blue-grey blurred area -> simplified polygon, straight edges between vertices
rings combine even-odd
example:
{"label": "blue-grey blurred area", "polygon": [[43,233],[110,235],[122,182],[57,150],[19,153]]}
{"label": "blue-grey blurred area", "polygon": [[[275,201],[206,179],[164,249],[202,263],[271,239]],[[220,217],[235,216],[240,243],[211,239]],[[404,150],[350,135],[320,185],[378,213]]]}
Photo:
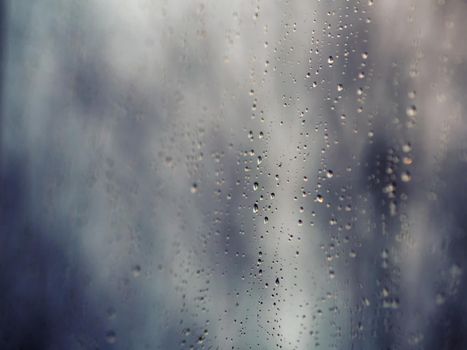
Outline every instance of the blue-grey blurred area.
{"label": "blue-grey blurred area", "polygon": [[0,350],[163,349],[256,349],[467,350],[467,123],[467,23],[467,2],[462,0],[303,0],[274,1],[180,0],[3,0],[0,9]]}

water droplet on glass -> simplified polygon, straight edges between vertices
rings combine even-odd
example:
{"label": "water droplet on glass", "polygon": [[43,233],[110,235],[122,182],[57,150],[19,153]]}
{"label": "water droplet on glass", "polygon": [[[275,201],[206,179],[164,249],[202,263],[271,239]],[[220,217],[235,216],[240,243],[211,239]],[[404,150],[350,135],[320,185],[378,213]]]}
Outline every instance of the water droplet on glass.
{"label": "water droplet on glass", "polygon": [[259,208],[257,204],[255,203],[253,206],[253,213],[257,213],[259,210]]}
{"label": "water droplet on glass", "polygon": [[405,143],[402,147],[402,151],[405,153],[409,153],[410,152],[412,148],[410,143]]}
{"label": "water droplet on glass", "polygon": [[323,203],[324,201],[324,199],[322,195],[318,194],[316,197],[316,201],[319,203]]}
{"label": "water droplet on glass", "polygon": [[132,269],[132,273],[134,277],[139,277],[141,273],[141,266],[139,265],[134,265]]}
{"label": "water droplet on glass", "polygon": [[413,106],[408,107],[406,111],[407,116],[412,117],[416,116],[417,112],[416,106],[415,105],[411,105]]}
{"label": "water droplet on glass", "polygon": [[105,338],[108,344],[114,344],[116,341],[116,333],[112,330],[110,330],[106,332]]}
{"label": "water droplet on glass", "polygon": [[407,182],[411,181],[411,175],[408,171],[404,171],[401,175],[401,179],[403,182]]}

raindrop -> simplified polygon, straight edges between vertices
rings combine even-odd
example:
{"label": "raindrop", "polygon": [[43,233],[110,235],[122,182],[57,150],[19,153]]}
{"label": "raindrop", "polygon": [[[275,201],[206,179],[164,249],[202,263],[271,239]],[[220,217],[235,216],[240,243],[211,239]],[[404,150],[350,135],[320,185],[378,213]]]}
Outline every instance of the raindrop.
{"label": "raindrop", "polygon": [[114,344],[116,341],[116,333],[112,330],[110,330],[106,332],[105,338],[108,344]]}
{"label": "raindrop", "polygon": [[257,204],[255,203],[253,206],[253,213],[257,213],[259,210],[259,208]]}
{"label": "raindrop", "polygon": [[132,273],[134,277],[139,277],[141,273],[141,266],[139,265],[134,265],[132,269]]}
{"label": "raindrop", "polygon": [[323,203],[324,201],[324,199],[322,195],[318,194],[316,197],[316,201],[319,203]]}
{"label": "raindrop", "polygon": [[413,106],[408,107],[406,111],[407,116],[411,117],[415,117],[417,113],[417,110],[415,105],[411,105]]}
{"label": "raindrop", "polygon": [[405,153],[409,153],[410,152],[412,148],[410,143],[405,143],[402,147],[402,151]]}
{"label": "raindrop", "polygon": [[401,175],[401,179],[403,182],[407,182],[411,181],[411,175],[408,171],[404,171]]}

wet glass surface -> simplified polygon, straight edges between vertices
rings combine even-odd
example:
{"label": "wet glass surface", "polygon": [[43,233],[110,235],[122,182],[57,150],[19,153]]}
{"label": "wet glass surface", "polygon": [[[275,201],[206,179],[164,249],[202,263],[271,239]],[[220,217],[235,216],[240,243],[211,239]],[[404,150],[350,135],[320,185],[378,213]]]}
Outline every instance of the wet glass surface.
{"label": "wet glass surface", "polygon": [[467,349],[466,293],[467,206],[467,74],[467,2],[459,0],[272,1],[92,0],[4,1],[0,3],[1,47],[0,196],[0,349],[394,349]]}

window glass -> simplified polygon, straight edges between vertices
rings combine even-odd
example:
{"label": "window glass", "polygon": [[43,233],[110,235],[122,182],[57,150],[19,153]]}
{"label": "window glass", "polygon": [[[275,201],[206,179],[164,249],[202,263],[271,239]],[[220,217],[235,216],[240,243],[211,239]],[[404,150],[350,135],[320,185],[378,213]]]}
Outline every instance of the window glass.
{"label": "window glass", "polygon": [[466,255],[467,155],[466,93],[467,89],[467,2],[460,0],[289,0],[285,1],[179,0],[54,0],[32,1],[8,0],[0,2],[1,77],[0,154],[0,349],[298,349],[467,349]]}

